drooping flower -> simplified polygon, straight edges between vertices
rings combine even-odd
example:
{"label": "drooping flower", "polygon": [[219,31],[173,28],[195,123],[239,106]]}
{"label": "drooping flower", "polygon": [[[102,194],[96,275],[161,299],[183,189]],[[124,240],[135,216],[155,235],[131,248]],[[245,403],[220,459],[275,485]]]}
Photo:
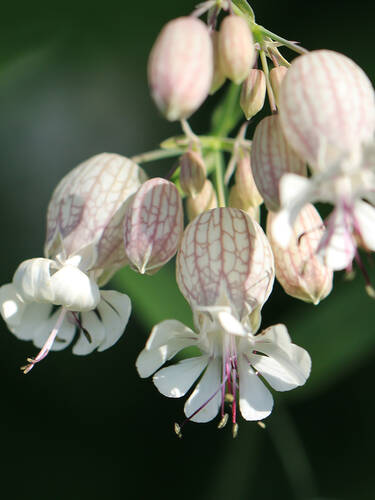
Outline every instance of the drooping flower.
{"label": "drooping flower", "polygon": [[279,107],[281,125],[287,140],[293,149],[317,172],[328,168],[360,148],[363,143],[371,142],[375,129],[375,93],[370,81],[362,69],[347,57],[337,52],[326,50],[317,50],[296,58],[291,65],[281,85]]}
{"label": "drooping flower", "polygon": [[[155,326],[147,343],[137,360],[137,368],[141,377],[147,377],[154,373],[153,381],[160,392],[166,396],[175,398],[184,396],[198,379],[198,383],[185,405],[186,421],[205,422],[212,420],[220,410],[221,416],[219,427],[223,427],[228,418],[225,408],[226,402],[230,402],[234,437],[237,432],[237,400],[242,416],[247,420],[260,420],[268,416],[272,410],[273,398],[260,376],[275,390],[285,391],[304,384],[309,374],[311,362],[308,352],[292,343],[285,325],[276,325],[256,335],[260,318],[259,311],[270,292],[274,278],[273,257],[267,240],[259,225],[242,211],[234,208],[219,208],[201,214],[186,229],[178,255],[177,280],[182,292],[192,307],[196,332],[174,320],[167,320]],[[195,345],[202,355],[181,361],[176,364],[158,370],[164,363],[172,358],[181,350]],[[180,426],[176,425],[176,431],[180,435]]]}
{"label": "drooping flower", "polygon": [[77,167],[64,177],[53,193],[48,209],[47,220],[47,234],[45,248],[45,258],[30,259],[20,264],[11,283],[0,287],[0,311],[10,330],[20,339],[33,341],[35,346],[42,349],[36,358],[28,358],[29,363],[24,369],[25,374],[51,350],[61,350],[72,342],[78,329],[81,333],[73,348],[73,353],[80,355],[91,353],[94,349],[102,351],[112,346],[121,336],[129,318],[131,307],[130,299],[124,294],[114,291],[99,291],[99,286],[105,284],[115,271],[128,263],[122,241],[122,223],[128,199],[146,179],[143,170],[130,160],[119,155],[103,153],[92,158]]}
{"label": "drooping flower", "polygon": [[375,208],[366,199],[372,203],[375,201],[375,174],[374,169],[364,165],[360,168],[348,169],[342,169],[340,162],[339,165],[315,175],[309,179],[292,174],[285,174],[280,183],[280,197],[282,209],[274,219],[272,226],[273,236],[280,246],[286,249],[293,233],[293,225],[303,207],[307,204],[319,201],[330,203],[335,207],[325,222],[326,229],[320,241],[317,251],[323,258],[326,265],[334,270],[349,269],[357,251],[357,236],[369,250],[375,250]]}
{"label": "drooping flower", "polygon": [[318,212],[313,205],[308,204],[300,211],[293,228],[293,236],[290,240],[287,248],[283,248],[274,240],[271,228],[274,218],[278,215],[269,211],[267,218],[267,235],[273,251],[275,261],[276,277],[286,293],[301,300],[317,304],[330,293],[333,283],[333,271],[325,265],[320,257],[315,254],[324,231],[324,224]]}

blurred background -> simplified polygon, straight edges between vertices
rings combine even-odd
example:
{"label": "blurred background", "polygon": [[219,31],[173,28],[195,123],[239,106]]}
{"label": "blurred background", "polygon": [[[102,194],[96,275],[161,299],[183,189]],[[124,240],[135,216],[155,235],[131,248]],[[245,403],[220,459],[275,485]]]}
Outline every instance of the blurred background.
{"label": "blurred background", "polygon": [[[26,377],[18,370],[28,356],[36,353],[36,348],[13,337],[1,321],[1,390],[0,425],[1,447],[0,482],[3,499],[53,499],[188,498],[211,499],[362,500],[375,498],[373,451],[375,444],[373,387],[375,363],[375,304],[365,293],[361,275],[348,284],[338,272],[334,291],[318,308],[289,299],[278,286],[263,311],[263,327],[279,322],[286,323],[294,341],[310,351],[313,361],[313,372],[305,387],[276,397],[274,413],[266,420],[267,429],[240,420],[238,439],[232,440],[230,427],[218,432],[215,423],[186,425],[182,441],[173,432],[173,422],[183,420],[183,401],[163,398],[149,380],[140,380],[133,364],[155,322],[171,317],[191,323],[189,310],[173,281],[173,265],[151,278],[138,276],[127,269],[116,276],[113,285],[132,296],[134,312],[123,339],[109,351],[81,358],[73,355],[70,350],[52,354]],[[131,156],[155,148],[162,139],[180,133],[179,127],[160,118],[148,94],[146,68],[148,53],[161,27],[172,18],[192,12],[195,3],[191,0],[150,2],[110,1],[22,2],[3,5],[0,21],[0,87],[1,247],[0,283],[9,282],[20,261],[42,255],[46,209],[52,190],[64,174],[90,156],[105,151]],[[373,80],[375,73],[373,50],[373,2],[319,1],[314,2],[253,0],[257,21],[281,36],[301,42],[307,49],[330,48],[344,53],[356,61]],[[197,133],[206,132],[209,126],[210,114],[224,91],[206,103],[190,122]],[[149,164],[150,175],[161,175],[172,162]]]}

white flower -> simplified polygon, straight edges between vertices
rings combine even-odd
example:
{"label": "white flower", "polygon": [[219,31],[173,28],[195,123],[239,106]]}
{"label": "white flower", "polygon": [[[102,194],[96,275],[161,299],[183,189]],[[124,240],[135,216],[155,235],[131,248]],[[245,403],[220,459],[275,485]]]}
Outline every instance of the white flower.
{"label": "white flower", "polygon": [[[220,408],[222,420],[219,425],[223,426],[228,417],[224,409],[225,401],[230,399],[232,406],[233,435],[237,433],[237,393],[241,413],[246,420],[259,420],[269,416],[273,405],[272,395],[260,379],[259,374],[276,390],[288,390],[304,383],[310,371],[310,359],[307,352],[291,343],[287,330],[283,325],[277,325],[258,335],[253,334],[259,329],[260,311],[272,288],[274,277],[273,257],[268,241],[259,225],[244,212],[234,208],[218,208],[203,213],[194,219],[185,231],[177,257],[177,283],[192,309],[197,333],[175,320],[165,321],[155,326],[145,348],[139,355],[136,365],[141,377],[148,377],[156,371],[153,381],[160,392],[169,397],[181,397],[190,389],[196,380],[200,380],[185,405],[186,419],[198,422],[207,422],[216,416]],[[180,350],[195,345],[201,352],[200,356],[185,360],[157,371],[164,363],[174,357]]]}
{"label": "white flower", "polygon": [[0,312],[12,332],[20,339],[33,341],[35,346],[42,349],[35,358],[28,358],[28,365],[23,368],[25,374],[51,350],[61,350],[73,341],[77,330],[81,332],[73,348],[73,353],[80,355],[88,354],[94,350],[102,351],[112,346],[122,335],[130,315],[131,305],[129,297],[116,291],[99,291],[99,285],[104,284],[117,269],[128,263],[122,243],[122,224],[128,200],[146,178],[144,172],[132,161],[118,155],[104,153],[91,158],[64,177],[55,190],[48,208],[45,252],[46,258],[30,259],[20,264],[11,283],[0,287]]}
{"label": "white flower", "polygon": [[[212,420],[220,410],[222,422],[226,421],[225,402],[230,400],[234,433],[237,429],[237,392],[242,416],[247,420],[262,420],[271,413],[274,399],[262,379],[274,389],[280,391],[286,391],[304,384],[310,372],[311,362],[309,355],[304,349],[293,344],[285,326],[280,324],[271,327],[257,335],[251,333],[249,323],[242,324],[233,316],[229,307],[220,306],[199,310],[201,325],[197,333],[176,320],[167,320],[155,326],[148,340],[145,348],[139,355],[136,365],[141,377],[147,377],[156,371],[153,377],[153,381],[159,391],[166,396],[176,398],[184,396],[199,378],[198,383],[186,403],[184,409],[187,419],[196,422],[206,422]],[[200,356],[182,360],[176,364],[157,370],[183,348],[195,346],[202,352]]]}
{"label": "white flower", "polygon": [[375,201],[375,175],[372,169],[365,166],[350,169],[341,167],[331,167],[309,179],[291,174],[285,174],[280,183],[280,196],[282,209],[274,219],[272,229],[273,236],[280,246],[284,248],[288,246],[293,230],[293,226],[302,208],[308,203],[318,201],[331,203],[335,208],[325,222],[326,228],[321,240],[317,251],[323,258],[326,265],[334,270],[349,268],[353,259],[356,255],[357,241],[358,236],[368,250],[375,250],[375,208],[364,200]]}

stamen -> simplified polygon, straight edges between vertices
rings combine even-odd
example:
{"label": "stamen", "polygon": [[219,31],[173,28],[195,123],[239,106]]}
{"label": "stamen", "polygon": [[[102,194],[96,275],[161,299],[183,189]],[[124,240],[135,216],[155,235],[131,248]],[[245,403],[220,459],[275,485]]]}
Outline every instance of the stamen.
{"label": "stamen", "polygon": [[45,358],[49,352],[51,348],[65,317],[67,310],[64,308],[62,308],[55,325],[45,343],[39,353],[35,358],[26,358],[29,364],[21,367],[22,372],[25,374],[29,373],[31,371],[35,364],[39,362]]}
{"label": "stamen", "polygon": [[225,413],[219,423],[217,427],[219,429],[221,429],[225,427],[227,423],[229,416],[227,413]]}
{"label": "stamen", "polygon": [[177,423],[175,423],[174,426],[174,430],[176,434],[180,439],[182,438],[182,434],[180,425]]}

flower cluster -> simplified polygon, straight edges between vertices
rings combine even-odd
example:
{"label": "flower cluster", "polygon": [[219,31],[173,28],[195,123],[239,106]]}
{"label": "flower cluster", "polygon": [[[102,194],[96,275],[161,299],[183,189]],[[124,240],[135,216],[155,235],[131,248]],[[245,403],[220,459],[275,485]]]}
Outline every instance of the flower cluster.
{"label": "flower cluster", "polygon": [[[210,0],[199,5],[192,15],[170,21],[161,31],[149,56],[148,75],[151,94],[160,112],[168,121],[180,121],[183,135],[165,140],[160,149],[131,158],[105,153],[94,156],[68,173],[57,186],[48,205],[44,257],[27,260],[19,265],[11,282],[0,287],[0,311],[11,332],[21,339],[30,340],[41,351],[22,368],[26,374],[51,351],[63,349],[74,341],[73,354],[82,355],[114,346],[124,332],[131,310],[130,298],[121,292],[101,289],[118,269],[128,265],[136,272],[154,274],[176,255],[176,278],[179,289],[192,309],[194,330],[171,318],[156,325],[135,363],[141,378],[152,376],[156,388],[167,397],[180,398],[193,389],[185,404],[185,421],[174,426],[179,437],[186,421],[208,422],[220,414],[219,429],[231,419],[234,437],[238,431],[238,409],[245,420],[261,421],[272,412],[273,398],[269,388],[283,392],[304,385],[310,373],[311,361],[307,351],[293,343],[285,325],[279,324],[260,330],[262,308],[272,292],[275,276],[288,295],[316,305],[332,291],[334,270],[351,270],[353,258],[364,273],[368,292],[373,291],[357,247],[367,252],[375,250],[375,93],[369,79],[355,63],[343,55],[327,50],[309,52],[257,25],[251,8],[242,0]],[[217,116],[222,120],[210,135],[196,136],[186,120],[229,79],[232,83]],[[179,159],[167,178],[148,178],[139,163],[175,156]],[[248,122],[263,108],[267,94],[271,113],[257,124],[252,141],[246,138]],[[324,222],[313,202],[328,202],[334,208]],[[301,55],[289,63],[278,50],[283,45]],[[241,126],[233,117],[241,108],[246,119]],[[261,228],[261,212],[268,210],[266,232]],[[198,355],[185,357],[184,348],[194,347]],[[239,124],[237,137],[228,137],[229,131]],[[184,230],[184,208],[189,223]],[[207,23],[198,19],[207,12]],[[229,152],[226,173],[222,168]]]}

